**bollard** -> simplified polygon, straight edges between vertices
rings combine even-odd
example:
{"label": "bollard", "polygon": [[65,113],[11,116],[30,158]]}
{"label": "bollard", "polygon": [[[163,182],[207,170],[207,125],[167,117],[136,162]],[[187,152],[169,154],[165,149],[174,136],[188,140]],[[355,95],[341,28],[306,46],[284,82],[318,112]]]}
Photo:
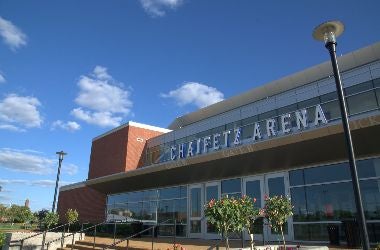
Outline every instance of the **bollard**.
{"label": "bollard", "polygon": [[114,234],[113,232],[114,244],[115,244],[116,230],[116,222],[114,222]]}
{"label": "bollard", "polygon": [[154,238],[155,226],[153,226],[152,229],[152,250],[155,248],[153,248],[154,246]]}
{"label": "bollard", "polygon": [[44,231],[43,236],[41,250],[45,249],[44,248],[46,236],[46,231]]}

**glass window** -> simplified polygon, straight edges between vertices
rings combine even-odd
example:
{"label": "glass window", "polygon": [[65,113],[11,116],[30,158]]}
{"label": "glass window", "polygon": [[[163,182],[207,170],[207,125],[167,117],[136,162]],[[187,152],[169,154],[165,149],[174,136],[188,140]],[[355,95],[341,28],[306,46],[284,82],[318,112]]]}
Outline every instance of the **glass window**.
{"label": "glass window", "polygon": [[236,179],[224,180],[221,182],[221,190],[222,194],[240,193],[241,191],[241,179],[239,178]]}
{"label": "glass window", "polygon": [[233,130],[233,129],[241,126],[242,125],[241,120],[237,121],[236,121],[232,123],[227,124],[226,126],[226,130]]}
{"label": "glass window", "polygon": [[201,217],[201,206],[202,208],[201,201],[201,188],[191,188],[191,192],[190,195],[191,199],[190,202],[191,206],[190,207],[190,211],[191,217]]}
{"label": "glass window", "polygon": [[[337,101],[326,102],[328,103],[321,104],[322,109],[323,109],[326,119],[329,120],[339,118],[341,117],[340,109],[338,101],[336,100]],[[315,111],[315,107],[313,110]],[[308,112],[309,114],[309,109]],[[309,116],[310,118],[310,115]]]}
{"label": "glass window", "polygon": [[375,79],[373,80],[374,86],[375,87],[380,87],[380,78]]}
{"label": "glass window", "polygon": [[316,105],[319,104],[319,98],[317,97],[315,97],[313,98],[299,102],[298,103],[298,109],[308,108]]}
{"label": "glass window", "polygon": [[289,172],[290,186],[294,186],[303,185],[305,184],[304,179],[303,173],[303,169],[298,169],[300,170],[294,170]]}
{"label": "glass window", "polygon": [[342,183],[330,184],[323,185],[319,185],[306,187],[306,200],[308,216],[308,221],[336,220],[340,220],[344,219],[353,218],[355,214],[355,205],[352,184],[351,182],[346,182]]}
{"label": "glass window", "polygon": [[159,190],[159,195],[160,199],[169,199],[185,197],[187,196],[186,193],[186,186],[181,186],[179,187],[174,187],[162,189]]}
{"label": "glass window", "polygon": [[344,91],[346,96],[349,95],[361,92],[367,90],[368,90],[373,88],[372,81],[368,81],[363,83],[362,83],[345,88]]}
{"label": "glass window", "polygon": [[377,108],[377,104],[376,97],[374,91],[369,91],[367,92],[366,92],[348,97],[347,96],[347,101],[348,109],[350,114],[354,114],[359,113],[365,111],[372,110]]}
{"label": "glass window", "polygon": [[322,183],[335,181],[346,180],[351,180],[350,169],[349,171],[348,163],[339,163],[341,164],[337,164],[317,167],[312,168],[304,169],[304,173],[305,183],[307,184]]}
{"label": "glass window", "polygon": [[269,118],[273,118],[273,117],[277,116],[277,114],[276,110],[271,110],[273,111],[264,112],[266,113],[259,114],[259,118],[257,119],[261,120],[264,120]]}
{"label": "glass window", "polygon": [[342,241],[346,241],[345,236],[343,228],[338,224],[295,224],[294,227],[294,236],[295,240],[303,240],[324,241],[329,241],[328,231],[328,227],[331,226],[337,226],[339,231],[340,239]]}
{"label": "glass window", "polygon": [[293,220],[296,221],[306,221],[307,219],[307,215],[306,198],[305,187],[298,187],[296,188],[291,188],[291,200],[293,207]]}
{"label": "glass window", "polygon": [[208,202],[213,199],[217,200],[218,198],[218,186],[207,186],[206,189],[206,202]]}
{"label": "glass window", "polygon": [[379,220],[380,218],[380,180],[378,179],[376,180],[370,180],[360,181],[360,188],[361,190],[364,209],[364,212],[367,220]]}
{"label": "glass window", "polygon": [[157,210],[158,216],[158,222],[171,223],[175,215],[174,214],[174,200],[162,200],[164,201],[159,201],[158,212]]}
{"label": "glass window", "polygon": [[326,102],[333,100],[337,100],[338,98],[338,96],[335,90],[334,92],[328,93],[320,96],[321,103]]}
{"label": "glass window", "polygon": [[174,201],[174,209],[175,215],[174,215],[177,222],[177,223],[182,224],[186,224],[187,222],[187,199],[178,199]]}
{"label": "glass window", "polygon": [[293,105],[289,105],[281,108],[278,108],[278,112],[276,112],[280,115],[282,115],[288,113],[295,112],[293,111],[297,110],[297,104],[291,104]]}
{"label": "glass window", "polygon": [[242,137],[243,139],[247,139],[252,138],[254,129],[254,125],[252,124],[247,124],[242,127]]}
{"label": "glass window", "polygon": [[243,126],[248,124],[252,124],[258,121],[258,116],[253,116],[251,117],[246,118],[242,120],[241,121],[241,125],[243,125]]}
{"label": "glass window", "polygon": [[361,160],[357,162],[358,174],[359,178],[378,177],[380,177],[380,158],[377,158],[373,159]]}
{"label": "glass window", "polygon": [[261,195],[260,180],[254,180],[252,181],[247,181],[246,184],[246,195],[252,198],[256,198],[256,202],[255,202],[254,206],[258,208],[261,208],[262,204],[261,203]]}
{"label": "glass window", "polygon": [[378,103],[380,106],[380,88],[379,88],[377,89],[376,90],[376,94]]}
{"label": "glass window", "polygon": [[124,203],[127,202],[128,198],[127,200],[127,195],[125,194],[116,194],[114,195],[109,195],[107,200],[108,204],[120,203]]}
{"label": "glass window", "polygon": [[285,188],[284,181],[284,177],[281,176],[281,177],[270,178],[266,181],[268,182],[269,196],[284,196],[285,194]]}

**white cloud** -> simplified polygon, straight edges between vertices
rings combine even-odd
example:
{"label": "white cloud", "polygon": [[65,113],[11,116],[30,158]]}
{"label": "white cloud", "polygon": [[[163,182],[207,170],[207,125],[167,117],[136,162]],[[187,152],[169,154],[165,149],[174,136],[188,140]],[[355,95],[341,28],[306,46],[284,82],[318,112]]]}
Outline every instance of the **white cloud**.
{"label": "white cloud", "polygon": [[76,122],[72,121],[64,122],[60,120],[59,120],[52,122],[52,126],[51,129],[54,130],[57,128],[58,128],[72,132],[80,129],[80,124],[79,124]]}
{"label": "white cloud", "polygon": [[[28,96],[19,96],[15,94],[8,94],[4,99],[0,101],[0,122],[3,122],[2,126],[6,129],[12,130],[23,130],[10,123],[15,123],[25,128],[40,127],[43,122],[43,120],[37,108],[41,105],[37,98]],[[12,125],[7,127],[3,125]]]}
{"label": "white cloud", "polygon": [[180,6],[183,2],[183,0],[140,0],[140,2],[145,11],[149,14],[154,17],[161,17],[165,15],[166,14],[165,9],[170,8],[170,9],[174,9]]}
{"label": "white cloud", "polygon": [[3,74],[0,72],[0,83],[2,83],[6,82],[6,80]]}
{"label": "white cloud", "polygon": [[161,94],[161,97],[167,98],[171,98],[175,100],[180,107],[187,104],[193,104],[200,108],[222,101],[224,97],[223,93],[213,87],[208,86],[200,83],[194,82],[186,82],[180,87],[174,90],[172,90],[166,94]]}
{"label": "white cloud", "polygon": [[131,113],[131,109],[133,105],[132,101],[130,99],[130,91],[126,89],[123,89],[122,84],[114,80],[112,76],[107,73],[107,68],[100,66],[96,66],[93,71],[93,73],[88,76],[81,76],[77,84],[80,90],[75,100],[76,103],[81,106],[72,110],[71,114],[75,117],[88,123],[104,127],[112,127],[119,126],[123,118]]}
{"label": "white cloud", "polygon": [[[58,160],[54,158],[50,158],[43,156],[39,153],[29,150],[18,150],[7,148],[0,148],[0,168],[4,168],[12,171],[23,172],[41,175],[53,174],[56,173],[56,169],[58,164]],[[63,164],[62,168],[62,172],[72,175],[76,173],[78,168],[73,164]]]}
{"label": "white cloud", "polygon": [[[45,179],[41,180],[25,180],[15,179],[11,180],[7,179],[8,180],[2,179],[0,179],[0,185],[4,185],[3,186],[10,184],[27,185],[32,186],[47,187],[51,187],[55,186],[56,180],[49,180]],[[71,184],[71,182],[61,181],[59,181],[59,186],[61,186]],[[7,191],[10,192],[12,191]]]}
{"label": "white cloud", "polygon": [[26,132],[26,130],[10,124],[0,124],[0,129],[7,130],[15,132]]}
{"label": "white cloud", "polygon": [[4,43],[8,45],[12,50],[15,50],[27,44],[27,36],[17,27],[9,21],[4,19],[5,18],[0,17],[0,35],[3,39]]}

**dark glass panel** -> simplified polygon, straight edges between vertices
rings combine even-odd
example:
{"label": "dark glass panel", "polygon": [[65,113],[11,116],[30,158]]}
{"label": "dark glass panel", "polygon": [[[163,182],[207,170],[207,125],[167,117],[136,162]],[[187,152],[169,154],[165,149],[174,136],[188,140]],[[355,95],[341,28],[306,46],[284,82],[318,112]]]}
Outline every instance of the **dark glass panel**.
{"label": "dark glass panel", "polygon": [[241,125],[243,126],[248,124],[252,124],[258,121],[258,116],[254,116],[246,118],[242,120],[241,121]]}
{"label": "dark glass panel", "polygon": [[187,222],[187,199],[179,199],[174,201],[174,208],[175,218],[177,222],[178,223],[182,224],[186,224]]}
{"label": "dark glass panel", "polygon": [[302,169],[298,170],[294,170],[289,172],[290,186],[304,185],[305,184],[304,180],[303,171]]}
{"label": "dark glass panel", "polygon": [[222,194],[234,193],[241,192],[241,179],[239,178],[236,179],[224,180],[221,182],[221,190]]}
{"label": "dark glass panel", "polygon": [[153,202],[143,202],[142,206],[141,219],[144,220],[156,220],[156,216],[157,202],[155,201]]}
{"label": "dark glass panel", "polygon": [[[336,100],[337,101],[326,102],[328,103],[321,104],[321,106],[324,112],[325,116],[327,120],[334,119],[341,117],[340,109],[338,101]],[[314,117],[314,115],[310,115],[308,110],[309,117]],[[316,110],[314,109],[313,109],[314,111]]]}
{"label": "dark glass panel", "polygon": [[360,186],[362,195],[362,199],[364,208],[365,215],[367,220],[379,220],[380,218],[380,180],[378,179],[376,180],[366,180],[360,181]]}
{"label": "dark glass panel", "polygon": [[190,221],[190,233],[201,233],[201,221],[197,220],[194,220]]}
{"label": "dark glass panel", "polygon": [[108,204],[120,203],[124,203],[128,201],[128,199],[127,194],[123,193],[121,194],[109,195],[107,201]]}
{"label": "dark glass panel", "polygon": [[307,206],[308,218],[309,221],[334,220],[341,220],[349,218],[353,218],[355,215],[355,205],[352,186],[352,182],[344,182],[346,183],[329,184],[325,185],[321,185],[306,187]]}
{"label": "dark glass panel", "polygon": [[320,223],[322,224],[294,224],[293,229],[294,227],[294,238],[295,240],[299,240],[324,241],[329,241],[328,231],[328,227],[337,227],[340,240],[341,241],[345,241],[345,235],[343,230],[340,224],[326,224]]}
{"label": "dark glass panel", "polygon": [[380,88],[379,88],[377,89],[376,90],[376,94],[378,103],[380,106]]}
{"label": "dark glass panel", "polygon": [[284,177],[276,177],[274,178],[269,178],[268,180],[269,196],[284,196],[285,194],[285,188],[284,181]]}
{"label": "dark glass panel", "polygon": [[342,164],[337,164],[324,166],[305,169],[304,168],[304,173],[305,183],[307,184],[322,183],[335,181],[346,180],[351,180],[350,169],[349,171],[348,163],[340,163]]}
{"label": "dark glass panel", "polygon": [[355,95],[346,98],[347,102],[348,108],[350,114],[354,114],[370,110],[376,109],[377,107],[377,102],[375,94],[373,90],[371,91],[370,91]]}
{"label": "dark glass panel", "polygon": [[[159,201],[159,205],[157,213],[158,215],[158,222],[172,223],[172,221],[175,217],[174,216],[174,200],[165,200],[163,201]],[[168,220],[170,221],[167,221]]]}
{"label": "dark glass panel", "polygon": [[292,104],[284,107],[278,108],[278,112],[277,110],[278,115],[283,115],[287,113],[291,113],[295,111],[296,109],[297,111],[297,104]]}
{"label": "dark glass panel", "polygon": [[217,200],[218,198],[218,186],[207,186],[206,189],[206,202],[208,202],[212,199],[213,199]]}
{"label": "dark glass panel", "polygon": [[243,126],[242,127],[242,139],[247,139],[252,138],[254,129],[254,124],[248,124]]}
{"label": "dark glass panel", "polygon": [[130,217],[134,219],[138,219],[138,220],[142,219],[142,202],[137,202],[135,203],[128,203],[128,212],[131,214],[127,217]]}
{"label": "dark glass panel", "polygon": [[261,114],[260,113],[258,119],[260,120],[264,120],[269,118],[273,118],[273,117],[277,116],[277,114],[276,110],[272,110]]}
{"label": "dark glass panel", "polygon": [[306,200],[305,187],[298,187],[296,188],[291,188],[291,200],[293,207],[293,220],[296,221],[303,221],[307,220],[307,211]]}
{"label": "dark glass panel", "polygon": [[378,243],[380,240],[380,223],[367,223],[367,228],[369,237],[369,241],[372,243]]}
{"label": "dark glass panel", "polygon": [[321,103],[333,100],[337,100],[338,98],[338,96],[335,90],[334,92],[328,93],[321,96],[320,97]]}
{"label": "dark glass panel", "polygon": [[158,235],[161,236],[173,236],[174,230],[174,225],[160,225],[158,228]]}
{"label": "dark glass panel", "polygon": [[190,216],[193,217],[201,217],[201,188],[191,188],[190,195],[191,198],[190,203]]}
{"label": "dark glass panel", "polygon": [[374,159],[361,160],[357,162],[357,164],[358,174],[359,178],[380,177],[380,158],[372,158]]}
{"label": "dark glass panel", "polygon": [[380,78],[376,78],[378,79],[374,79],[373,82],[375,87],[380,87]]}
{"label": "dark glass panel", "polygon": [[227,124],[226,126],[226,130],[233,130],[233,129],[241,126],[242,124],[241,125],[241,120],[237,121],[236,121],[232,123]]}
{"label": "dark glass panel", "polygon": [[346,96],[349,95],[357,93],[370,89],[374,88],[373,87],[372,81],[368,81],[363,83],[362,83],[345,88],[344,91]]}
{"label": "dark glass panel", "polygon": [[294,235],[294,239],[297,240],[310,240],[310,234],[308,224],[294,224],[293,227]]}
{"label": "dark glass panel", "polygon": [[170,199],[177,198],[186,197],[186,187],[182,186],[178,187],[174,187],[162,189],[159,190],[159,198],[162,199]]}
{"label": "dark glass panel", "polygon": [[317,97],[315,97],[313,98],[299,102],[298,103],[298,109],[300,109],[312,107],[320,103],[319,98]]}
{"label": "dark glass panel", "polygon": [[261,208],[261,195],[260,180],[255,180],[251,181],[247,181],[246,184],[246,195],[252,198],[253,200],[255,197],[256,201],[254,205],[258,208]]}

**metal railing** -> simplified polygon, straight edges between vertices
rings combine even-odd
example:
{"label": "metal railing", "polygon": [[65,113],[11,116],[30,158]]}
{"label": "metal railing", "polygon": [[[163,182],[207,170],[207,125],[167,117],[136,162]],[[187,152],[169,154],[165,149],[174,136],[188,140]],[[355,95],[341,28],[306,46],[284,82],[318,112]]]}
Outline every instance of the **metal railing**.
{"label": "metal railing", "polygon": [[93,228],[94,228],[93,243],[93,248],[95,248],[97,229],[98,228],[96,227],[109,223],[105,221],[103,222],[102,222],[86,228],[82,228],[84,224],[82,224],[81,230],[71,233],[70,233],[67,235],[66,236],[64,230],[61,237],[50,241],[46,243],[44,241],[42,245],[42,250],[44,249],[45,244],[47,245],[46,250],[48,250],[51,244],[55,242],[60,240],[61,242],[61,247],[63,247],[64,243],[64,239],[72,236],[71,246],[71,250],[72,250],[74,245],[75,235],[79,233],[81,237],[81,234]]}
{"label": "metal railing", "polygon": [[[51,231],[58,229],[67,225],[69,225],[69,223],[68,223],[61,225],[44,231],[21,239],[15,240],[9,242],[9,247],[14,246],[19,246],[20,248],[20,250],[23,248],[24,244],[25,241],[32,238],[36,237],[42,234],[43,234],[42,243],[42,247],[41,249],[43,250],[43,248],[46,238],[46,234]],[[14,243],[18,243],[16,242],[20,242],[20,244],[11,244]]]}
{"label": "metal railing", "polygon": [[[129,240],[135,237],[139,236],[143,233],[147,232],[151,230],[152,231],[151,236],[151,244],[152,250],[154,249],[154,244],[155,232],[156,228],[162,224],[166,223],[172,220],[173,219],[168,219],[168,220],[158,223],[157,224],[142,230],[141,231],[127,237],[116,242],[114,237],[114,243],[105,247],[103,247],[103,250],[110,249],[114,247],[123,242],[127,241],[126,249],[128,250],[129,248]],[[173,241],[173,245],[177,244],[176,243],[176,220],[174,220],[174,224]]]}

